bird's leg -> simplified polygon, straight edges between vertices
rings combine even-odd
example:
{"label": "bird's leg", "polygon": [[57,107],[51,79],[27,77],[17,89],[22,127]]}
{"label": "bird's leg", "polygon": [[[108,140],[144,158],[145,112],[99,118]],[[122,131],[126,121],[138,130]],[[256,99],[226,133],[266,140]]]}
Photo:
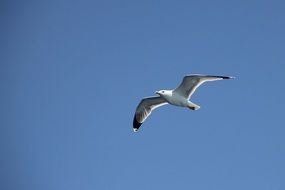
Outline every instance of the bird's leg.
{"label": "bird's leg", "polygon": [[199,109],[200,107],[200,106],[193,103],[189,101],[188,100],[187,106],[189,109],[194,110],[194,111]]}
{"label": "bird's leg", "polygon": [[195,111],[195,107],[188,106],[188,108]]}

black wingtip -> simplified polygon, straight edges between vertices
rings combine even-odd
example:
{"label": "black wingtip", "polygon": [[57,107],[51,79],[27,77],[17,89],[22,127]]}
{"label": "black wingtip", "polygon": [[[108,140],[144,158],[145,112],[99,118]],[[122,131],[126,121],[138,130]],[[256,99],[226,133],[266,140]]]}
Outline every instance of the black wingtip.
{"label": "black wingtip", "polygon": [[214,75],[210,77],[215,77],[225,79],[234,79],[236,77],[226,76],[217,76]]}
{"label": "black wingtip", "polygon": [[134,117],[133,124],[133,128],[134,132],[137,132],[138,130],[142,124],[143,123],[139,123],[136,119],[136,117]]}

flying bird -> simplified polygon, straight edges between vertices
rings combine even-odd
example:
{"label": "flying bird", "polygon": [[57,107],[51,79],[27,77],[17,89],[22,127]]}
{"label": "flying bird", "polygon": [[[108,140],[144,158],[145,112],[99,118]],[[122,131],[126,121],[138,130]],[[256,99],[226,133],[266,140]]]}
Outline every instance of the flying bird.
{"label": "flying bird", "polygon": [[180,85],[176,89],[172,90],[161,90],[154,92],[159,96],[154,96],[143,98],[138,105],[136,109],[134,118],[133,123],[133,129],[136,133],[140,127],[154,109],[164,105],[169,104],[176,106],[188,108],[192,110],[198,110],[201,106],[197,105],[190,101],[190,99],[193,94],[198,87],[205,82],[209,81],[213,81],[227,79],[232,79],[235,77],[223,76],[204,75],[198,74],[191,74],[193,75],[188,75],[184,77]]}

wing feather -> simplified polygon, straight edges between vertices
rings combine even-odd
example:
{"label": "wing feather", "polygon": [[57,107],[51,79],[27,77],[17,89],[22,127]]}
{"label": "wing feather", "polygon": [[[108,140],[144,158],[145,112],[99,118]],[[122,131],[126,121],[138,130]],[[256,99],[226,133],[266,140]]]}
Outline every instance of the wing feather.
{"label": "wing feather", "polygon": [[137,106],[133,122],[133,128],[135,132],[138,131],[139,128],[146,119],[151,113],[153,110],[157,108],[166,104],[168,103],[162,98],[158,96],[152,96],[154,97],[149,97],[142,99],[138,106]]}
{"label": "wing feather", "polygon": [[205,75],[196,74],[194,75],[189,75],[184,77],[181,83],[174,91],[175,92],[179,94],[188,99],[189,99],[198,87],[205,82],[210,81],[215,81],[217,80],[230,79],[234,77],[223,76]]}

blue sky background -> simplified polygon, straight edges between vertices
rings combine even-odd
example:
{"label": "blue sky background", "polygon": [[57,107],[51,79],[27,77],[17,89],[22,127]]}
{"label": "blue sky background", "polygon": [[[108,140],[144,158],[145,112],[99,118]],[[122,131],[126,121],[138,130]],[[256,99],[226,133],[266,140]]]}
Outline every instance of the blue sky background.
{"label": "blue sky background", "polygon": [[[0,65],[1,108],[0,133],[0,189],[46,190],[79,189],[90,190],[132,189],[140,190],[151,189],[242,190],[281,190],[285,189],[285,126],[284,122],[285,38],[285,4],[283,0],[210,1],[98,1],[94,0],[72,1],[1,1],[0,12],[0,46],[1,50]],[[167,106],[155,111],[142,127],[139,133],[132,133],[132,123],[134,110],[142,97],[153,95],[155,90],[175,88],[181,81],[183,75],[194,73],[237,76],[235,80],[219,81],[205,84],[196,91],[193,101],[202,107],[196,112],[171,106]]]}

